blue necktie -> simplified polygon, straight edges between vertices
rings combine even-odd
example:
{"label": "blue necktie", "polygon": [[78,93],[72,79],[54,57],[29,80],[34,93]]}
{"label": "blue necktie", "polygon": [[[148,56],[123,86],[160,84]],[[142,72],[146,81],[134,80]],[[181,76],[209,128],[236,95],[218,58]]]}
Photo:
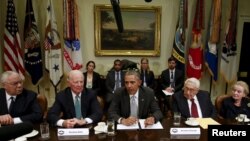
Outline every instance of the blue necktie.
{"label": "blue necktie", "polygon": [[79,95],[75,96],[75,106],[76,118],[81,119],[82,117],[81,111],[81,107],[80,100],[79,101],[80,97],[78,96]]}

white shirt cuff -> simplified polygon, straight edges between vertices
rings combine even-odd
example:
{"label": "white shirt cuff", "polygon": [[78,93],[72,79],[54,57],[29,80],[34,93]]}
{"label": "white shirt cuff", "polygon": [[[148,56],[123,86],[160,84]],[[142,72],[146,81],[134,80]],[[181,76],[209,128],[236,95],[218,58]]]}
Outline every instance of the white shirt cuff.
{"label": "white shirt cuff", "polygon": [[59,119],[56,124],[58,126],[62,127],[63,125],[64,120],[63,119]]}

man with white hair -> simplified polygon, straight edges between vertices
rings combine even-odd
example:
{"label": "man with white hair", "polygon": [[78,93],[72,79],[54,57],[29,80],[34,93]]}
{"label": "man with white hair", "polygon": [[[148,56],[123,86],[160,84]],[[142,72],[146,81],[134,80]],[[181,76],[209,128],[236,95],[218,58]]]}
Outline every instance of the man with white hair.
{"label": "man with white hair", "polygon": [[200,88],[200,82],[198,79],[194,78],[188,78],[184,83],[184,89],[172,95],[173,112],[180,112],[182,117],[187,118],[192,117],[199,118],[212,117],[216,117],[216,110],[211,100],[210,95],[207,91],[202,90],[198,89]]}
{"label": "man with white hair", "polygon": [[52,125],[61,127],[70,128],[76,127],[83,126],[87,124],[96,123],[100,121],[103,113],[102,112],[99,102],[97,101],[97,97],[93,91],[86,89],[84,89],[84,76],[82,72],[78,70],[71,70],[68,74],[67,80],[68,86],[68,87],[61,91],[56,95],[55,101],[53,105],[48,112],[48,120]]}

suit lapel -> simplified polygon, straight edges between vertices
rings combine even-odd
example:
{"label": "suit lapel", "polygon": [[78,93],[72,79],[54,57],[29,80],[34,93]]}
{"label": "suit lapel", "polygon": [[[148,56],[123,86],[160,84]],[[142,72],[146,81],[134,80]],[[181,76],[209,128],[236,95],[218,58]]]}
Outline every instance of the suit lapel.
{"label": "suit lapel", "polygon": [[4,90],[0,92],[0,103],[3,103],[1,104],[0,105],[1,105],[0,108],[0,114],[4,114],[8,113],[8,111],[6,97],[5,91]]}
{"label": "suit lapel", "polygon": [[87,114],[86,108],[87,110],[86,105],[87,107],[86,103],[86,99],[87,101],[85,90],[83,93],[82,91],[81,98],[81,109],[82,117],[86,117],[86,112]]}
{"label": "suit lapel", "polygon": [[142,116],[143,109],[145,102],[145,98],[144,94],[143,94],[141,89],[139,89],[139,96],[138,101],[139,109],[138,114],[139,112],[138,117],[138,118]]}

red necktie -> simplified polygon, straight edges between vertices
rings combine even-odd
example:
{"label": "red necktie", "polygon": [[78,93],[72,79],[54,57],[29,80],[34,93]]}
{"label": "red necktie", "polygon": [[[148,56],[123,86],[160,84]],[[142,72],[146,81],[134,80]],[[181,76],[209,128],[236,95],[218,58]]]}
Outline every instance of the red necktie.
{"label": "red necktie", "polygon": [[192,101],[191,106],[191,116],[195,118],[196,118],[200,117],[198,115],[197,107],[194,101],[194,99],[191,99],[191,103]]}

